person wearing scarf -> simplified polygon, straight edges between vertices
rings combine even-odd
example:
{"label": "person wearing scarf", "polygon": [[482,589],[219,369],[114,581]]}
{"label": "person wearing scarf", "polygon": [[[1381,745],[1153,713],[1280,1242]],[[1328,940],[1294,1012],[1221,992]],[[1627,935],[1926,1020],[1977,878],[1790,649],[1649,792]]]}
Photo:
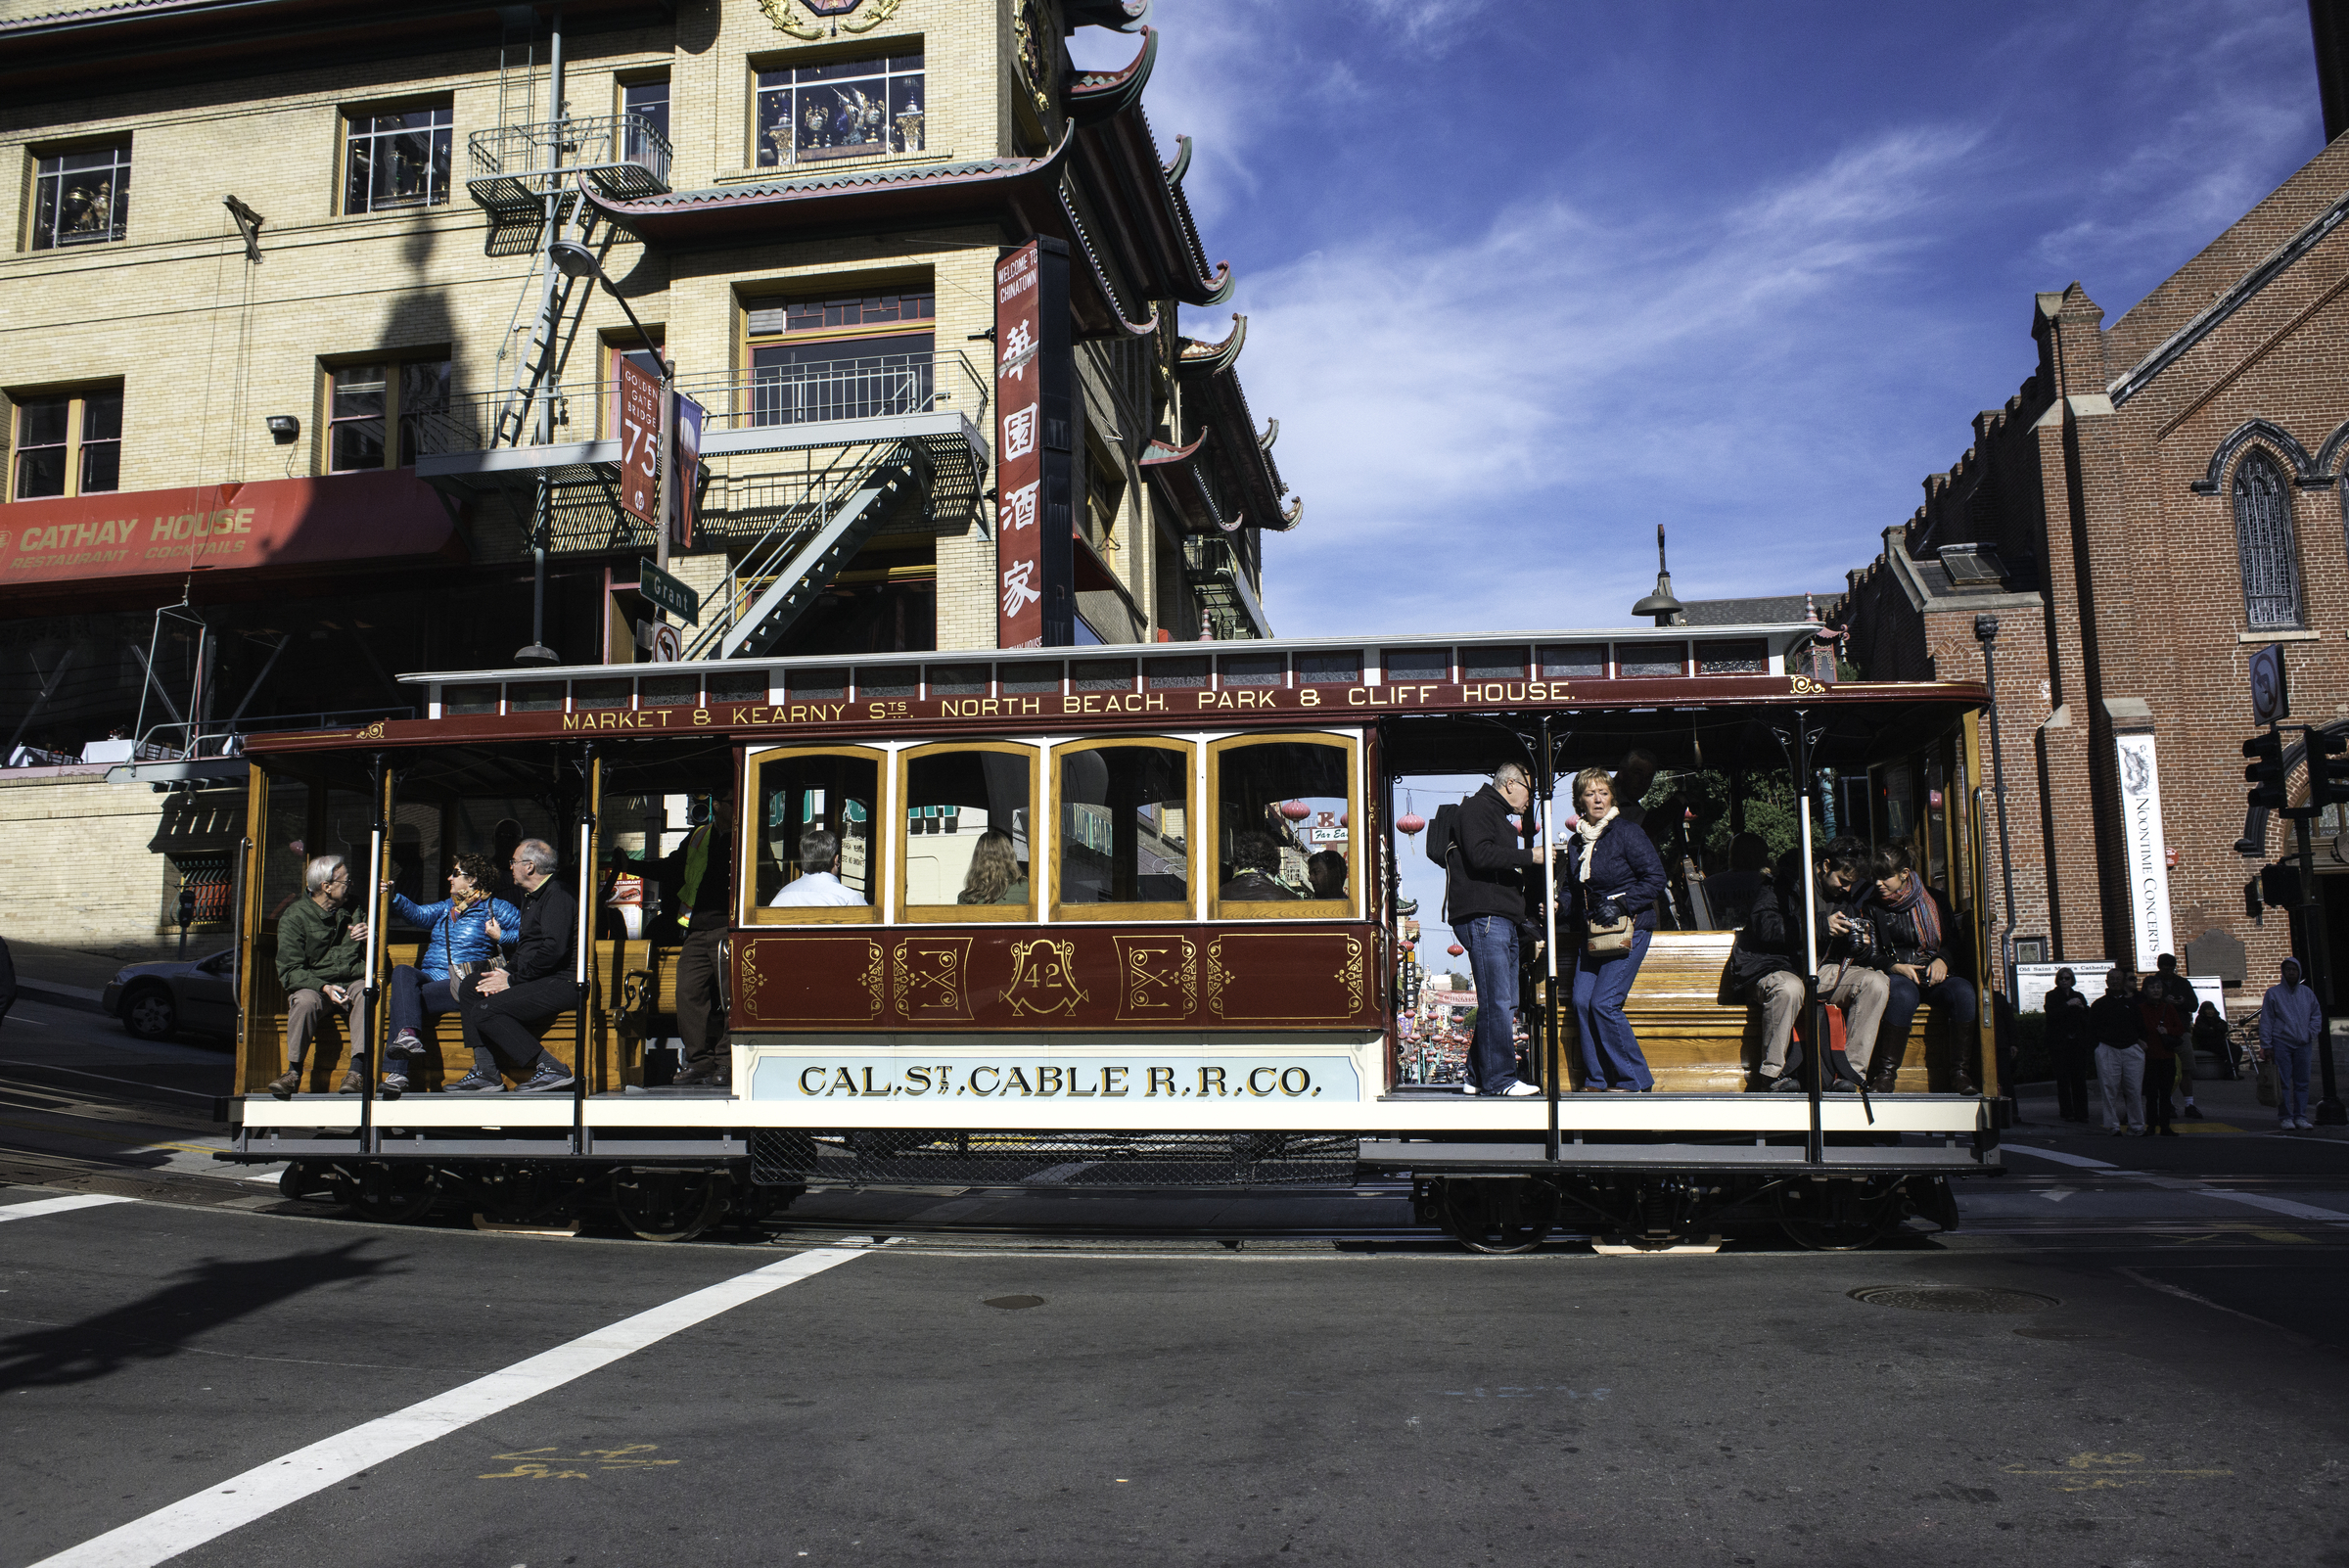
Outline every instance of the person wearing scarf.
{"label": "person wearing scarf", "polygon": [[[1870,1087],[1879,1093],[1892,1091],[1903,1059],[1909,1027],[1919,1007],[1929,1001],[1963,1041],[1978,1016],[1973,983],[1959,975],[1951,948],[1958,927],[1939,895],[1915,875],[1909,850],[1896,842],[1876,849],[1871,866],[1875,886],[1865,911],[1874,929],[1879,961],[1888,967],[1891,989],[1876,1046]],[[1960,1046],[1956,1075],[1957,1093],[1979,1093],[1966,1051]]]}
{"label": "person wearing scarf", "polygon": [[382,1080],[385,1096],[393,1097],[410,1087],[404,1059],[426,1053],[421,1032],[430,1018],[458,1010],[453,989],[461,975],[496,956],[518,931],[522,915],[515,905],[489,893],[497,873],[486,855],[461,853],[448,876],[449,899],[422,906],[393,891],[392,907],[399,919],[428,931],[416,965],[396,965],[390,975],[390,1040],[385,1054],[404,1061]]}
{"label": "person wearing scarf", "polygon": [[[1645,1092],[1655,1084],[1624,1006],[1651,939],[1667,875],[1657,851],[1639,826],[1625,820],[1616,804],[1614,782],[1604,769],[1593,767],[1576,775],[1575,797],[1579,819],[1565,845],[1560,879],[1559,943],[1580,947],[1573,977],[1572,1000],[1584,1067],[1584,1089]],[[1588,945],[1588,923],[1612,924],[1629,915],[1635,923],[1630,951],[1595,955]]]}

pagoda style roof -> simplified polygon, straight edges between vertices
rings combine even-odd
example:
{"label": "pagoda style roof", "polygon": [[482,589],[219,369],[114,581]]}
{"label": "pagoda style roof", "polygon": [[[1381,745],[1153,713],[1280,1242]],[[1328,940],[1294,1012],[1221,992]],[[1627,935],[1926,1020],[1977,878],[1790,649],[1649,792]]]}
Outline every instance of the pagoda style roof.
{"label": "pagoda style roof", "polygon": [[1234,367],[1246,339],[1246,317],[1234,313],[1232,330],[1219,343],[1183,338],[1174,368],[1183,390],[1182,408],[1185,431],[1215,430],[1223,436],[1209,458],[1221,492],[1229,508],[1239,513],[1247,526],[1283,531],[1294,527],[1302,515],[1302,502],[1293,498],[1284,509],[1282,498],[1288,492],[1269,452],[1279,429],[1273,420],[1261,437]]}
{"label": "pagoda style roof", "polygon": [[1214,536],[1235,532],[1245,524],[1242,517],[1226,508],[1219,498],[1217,483],[1203,449],[1210,444],[1213,431],[1202,431],[1189,444],[1177,447],[1154,438],[1148,443],[1138,465],[1186,534]]}

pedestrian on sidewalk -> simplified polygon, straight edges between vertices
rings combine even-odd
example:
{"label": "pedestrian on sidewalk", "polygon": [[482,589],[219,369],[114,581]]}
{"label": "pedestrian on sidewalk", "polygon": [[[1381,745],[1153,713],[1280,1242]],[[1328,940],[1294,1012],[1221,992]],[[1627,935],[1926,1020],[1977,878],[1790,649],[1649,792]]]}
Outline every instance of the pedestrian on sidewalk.
{"label": "pedestrian on sidewalk", "polygon": [[2169,1095],[2181,1056],[2190,1049],[2188,1018],[2185,1010],[2169,998],[2169,991],[2149,981],[2141,994],[2140,1012],[2142,1021],[2145,1057],[2142,1086],[2146,1134],[2178,1135],[2172,1124],[2173,1109]]}
{"label": "pedestrian on sidewalk", "polygon": [[2175,1087],[2184,1104],[2184,1117],[2191,1121],[2204,1119],[2194,1100],[2193,1085],[2195,1076],[2189,1024],[2195,1015],[2197,999],[2190,982],[2178,973],[2178,960],[2172,953],[2158,955],[2156,973],[2144,982],[2142,992],[2147,1001],[2163,1000],[2175,1005],[2188,1027],[2181,1034],[2181,1042],[2174,1044]]}
{"label": "pedestrian on sidewalk", "polygon": [[2259,1016],[2260,1044],[2276,1067],[2280,1129],[2304,1130],[2315,1127],[2310,1115],[2310,1076],[2315,1051],[2325,1029],[2324,1009],[2312,990],[2301,983],[2301,967],[2296,959],[2285,958],[2280,966],[2280,983],[2267,990]]}
{"label": "pedestrian on sidewalk", "polygon": [[2074,971],[2067,967],[2058,970],[2054,985],[2043,1002],[2046,1037],[2052,1059],[2061,1121],[2083,1123],[2090,1121],[2088,1084],[2096,1070],[2095,1053],[2096,1043],[2091,1020],[2091,1002],[2077,988]]}
{"label": "pedestrian on sidewalk", "polygon": [[2144,1033],[2134,973],[2116,968],[2106,974],[2104,994],[2091,1007],[2092,1026],[2097,1042],[2096,1055],[2102,1101],[2104,1130],[2112,1135],[2127,1135],[2134,1120],[2142,1131],[2144,1059]]}

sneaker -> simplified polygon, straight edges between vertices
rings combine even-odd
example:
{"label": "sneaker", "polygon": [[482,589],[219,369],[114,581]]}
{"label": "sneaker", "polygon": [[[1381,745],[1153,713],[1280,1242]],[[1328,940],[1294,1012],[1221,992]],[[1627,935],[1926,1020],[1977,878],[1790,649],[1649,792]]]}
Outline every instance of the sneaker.
{"label": "sneaker", "polygon": [[355,1094],[364,1092],[366,1081],[356,1068],[346,1070],[336,1090],[337,1094]]}
{"label": "sneaker", "polygon": [[2184,1108],[2183,1115],[2185,1119],[2195,1120],[2201,1120],[2205,1119],[2202,1112],[2193,1103],[2189,1103]]}
{"label": "sneaker", "polygon": [[379,1097],[389,1100],[397,1098],[409,1088],[408,1080],[402,1074],[391,1073],[385,1076],[378,1085]]}
{"label": "sneaker", "polygon": [[1781,1075],[1775,1080],[1770,1082],[1769,1092],[1786,1092],[1799,1093],[1806,1092],[1805,1085],[1797,1076],[1790,1072]]}
{"label": "sneaker", "polygon": [[477,1069],[458,1081],[445,1084],[443,1092],[460,1093],[503,1092],[503,1082],[496,1076],[483,1073]]}
{"label": "sneaker", "polygon": [[1827,1092],[1836,1093],[1857,1093],[1860,1085],[1847,1079],[1838,1079],[1827,1084]]}
{"label": "sneaker", "polygon": [[420,1038],[414,1031],[404,1030],[396,1035],[387,1047],[387,1055],[405,1055],[421,1053],[422,1045]]}
{"label": "sneaker", "polygon": [[1462,1082],[1459,1085],[1459,1093],[1472,1096],[1478,1093],[1476,1086],[1470,1083]]}
{"label": "sneaker", "polygon": [[1500,1097],[1525,1097],[1542,1095],[1543,1091],[1536,1085],[1522,1081],[1518,1081],[1502,1091]]}
{"label": "sneaker", "polygon": [[2109,1135],[2114,1136],[2123,1136],[2127,1135],[2125,1128],[2117,1126],[2107,1129]]}
{"label": "sneaker", "polygon": [[671,1080],[674,1086],[690,1086],[706,1084],[725,1084],[730,1077],[726,1063],[714,1055],[702,1061],[688,1064]]}
{"label": "sneaker", "polygon": [[576,1081],[573,1075],[552,1063],[542,1063],[530,1081],[519,1086],[518,1092],[536,1093],[561,1091],[573,1088]]}
{"label": "sneaker", "polygon": [[2313,1130],[2315,1125],[2312,1120],[2305,1118],[2300,1118],[2296,1124],[2297,1128],[2301,1130]]}

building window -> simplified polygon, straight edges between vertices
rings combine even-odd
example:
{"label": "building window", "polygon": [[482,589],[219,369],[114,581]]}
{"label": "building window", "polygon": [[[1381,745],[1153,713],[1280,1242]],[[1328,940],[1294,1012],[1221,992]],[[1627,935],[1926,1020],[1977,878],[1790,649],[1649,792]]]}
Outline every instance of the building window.
{"label": "building window", "polygon": [[757,76],[757,163],[763,167],[924,150],[924,56],[918,54],[761,71]]}
{"label": "building window", "polygon": [[438,360],[345,365],[329,371],[329,472],[342,473],[413,465],[418,455],[448,449],[450,362]]}
{"label": "building window", "polygon": [[119,388],[20,399],[18,405],[12,495],[17,500],[73,496],[116,491],[119,487],[122,393]]}
{"label": "building window", "polygon": [[2300,591],[2289,490],[2280,469],[2266,452],[2254,448],[2237,465],[2233,488],[2239,562],[2248,627],[2254,629],[2277,627],[2295,628],[2301,624]]}
{"label": "building window", "polygon": [[123,240],[126,230],[131,147],[126,141],[109,146],[38,158],[36,161],[31,250],[40,250]]}
{"label": "building window", "polygon": [[932,403],[935,294],[928,288],[882,293],[816,297],[754,302],[747,313],[752,385],[749,422],[755,425],[786,425],[929,411]]}
{"label": "building window", "polygon": [[645,131],[649,130],[665,144],[668,141],[670,86],[668,78],[622,83],[621,90],[622,115],[639,116],[642,123],[631,123],[624,127],[625,144],[622,156],[624,161],[642,162],[647,151]]}
{"label": "building window", "polygon": [[360,213],[445,204],[450,183],[453,116],[449,107],[435,107],[384,113],[354,113],[347,117],[345,212]]}

